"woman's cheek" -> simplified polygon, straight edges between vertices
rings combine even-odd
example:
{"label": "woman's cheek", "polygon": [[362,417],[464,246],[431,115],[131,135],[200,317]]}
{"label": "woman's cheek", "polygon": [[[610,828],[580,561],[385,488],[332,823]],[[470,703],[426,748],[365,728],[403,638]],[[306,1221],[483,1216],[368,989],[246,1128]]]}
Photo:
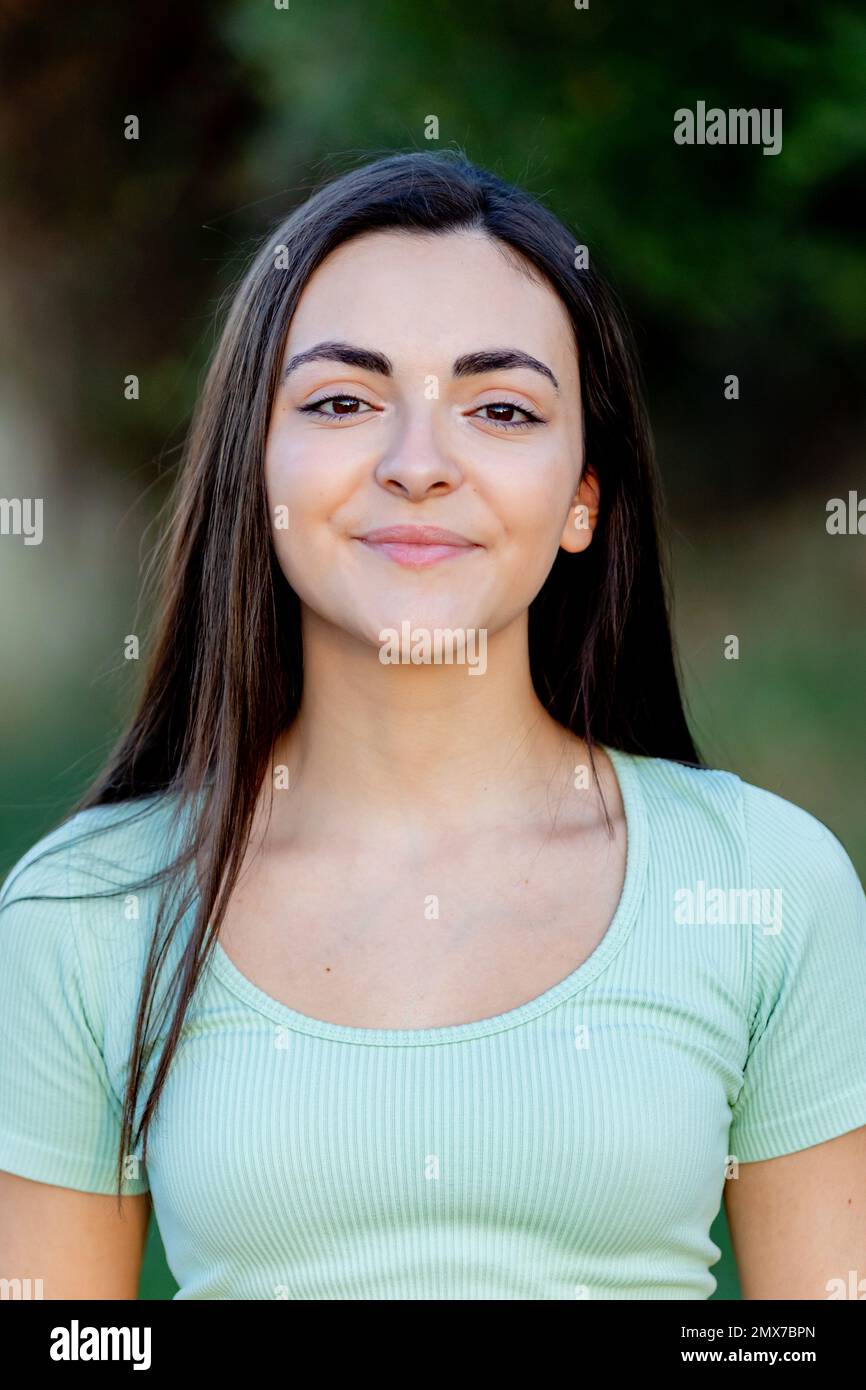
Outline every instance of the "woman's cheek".
{"label": "woman's cheek", "polygon": [[282,442],[278,439],[268,446],[265,463],[265,479],[271,525],[278,536],[282,534],[284,540],[302,526],[304,516],[309,513],[317,492],[317,479],[328,475],[316,466],[316,459],[288,441]]}
{"label": "woman's cheek", "polygon": [[556,559],[572,494],[568,478],[562,477],[546,486],[524,492],[520,506],[515,508],[504,522],[507,529],[506,545],[510,556],[510,566],[517,588],[527,604],[535,597],[547,578]]}
{"label": "woman's cheek", "polygon": [[292,583],[292,560],[303,531],[303,504],[298,492],[298,475],[293,469],[285,451],[270,447],[266,456],[265,481],[271,539],[278,562],[285,577]]}
{"label": "woman's cheek", "polygon": [[[500,494],[499,519],[517,547],[524,555],[528,563],[532,564],[532,557],[544,557],[547,551],[556,549],[574,489],[570,471],[552,465],[525,471],[513,487]],[[531,484],[526,480],[529,472],[533,475]]]}

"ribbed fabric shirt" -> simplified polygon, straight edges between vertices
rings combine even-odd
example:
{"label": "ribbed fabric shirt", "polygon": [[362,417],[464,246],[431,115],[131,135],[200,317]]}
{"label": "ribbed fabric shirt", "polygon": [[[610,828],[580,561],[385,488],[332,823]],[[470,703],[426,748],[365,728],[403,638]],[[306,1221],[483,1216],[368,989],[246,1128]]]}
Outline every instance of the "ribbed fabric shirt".
{"label": "ribbed fabric shirt", "polygon": [[[235,967],[219,943],[196,993],[151,1133],[146,1168],[132,1159],[126,1192],[150,1191],[169,1265],[179,1286],[175,1299],[416,1300],[706,1299],[717,1287],[711,1268],[721,1254],[709,1231],[739,1166],[809,1147],[866,1124],[866,896],[849,856],[834,833],[808,811],[727,771],[700,769],[608,748],[623,793],[628,862],[619,905],[604,937],[583,964],[544,993],[500,1015],[436,1029],[367,1029],[315,1020],[268,996]],[[87,1192],[111,1193],[126,1065],[158,888],[100,898],[87,896],[166,863],[170,796],[166,794],[79,813],[36,843],[12,868],[0,899],[0,1169]],[[175,963],[194,917],[193,902],[168,957]],[[76,847],[77,834],[100,832]]]}

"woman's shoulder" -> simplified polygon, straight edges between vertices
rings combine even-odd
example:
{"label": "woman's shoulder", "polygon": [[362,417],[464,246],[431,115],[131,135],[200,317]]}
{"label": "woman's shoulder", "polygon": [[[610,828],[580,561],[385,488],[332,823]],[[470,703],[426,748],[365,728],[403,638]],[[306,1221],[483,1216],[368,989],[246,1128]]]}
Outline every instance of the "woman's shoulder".
{"label": "woman's shoulder", "polygon": [[0,909],[31,897],[70,898],[108,892],[113,885],[120,892],[126,884],[151,875],[167,863],[173,833],[177,828],[178,799],[175,793],[161,792],[139,798],[93,806],[66,816],[57,826],[41,835],[10,867],[0,887]]}
{"label": "woman's shoulder", "polygon": [[[181,828],[177,794],[159,793],[132,800],[86,808],[71,815],[37,840],[13,865],[0,890],[0,1017],[17,1017],[22,1038],[48,1031],[72,1056],[95,1045],[104,1065],[112,1067],[126,1045],[143,970],[152,941],[168,869],[176,857],[175,832]],[[170,951],[172,961],[184,946],[184,933],[176,933]],[[170,891],[181,881],[172,879]]]}
{"label": "woman's shoulder", "polygon": [[[137,892],[133,884],[162,868],[171,849],[172,799],[162,794],[78,811],[36,840],[11,868],[0,891],[0,1019],[3,1025],[4,1051],[0,1080],[0,1168],[40,1181],[95,1192],[113,1191],[121,1097],[141,974],[153,914],[147,890]],[[147,1177],[139,1174],[126,1187],[131,1193],[147,1190]]]}
{"label": "woman's shoulder", "polygon": [[667,816],[672,824],[677,823],[694,838],[710,837],[716,844],[725,839],[740,845],[755,874],[794,881],[801,890],[819,890],[827,878],[860,883],[849,854],[839,835],[813,812],[798,802],[729,770],[683,763],[664,758],[631,755],[631,762],[638,768],[643,799],[657,822]]}
{"label": "woman's shoulder", "polygon": [[110,973],[118,950],[125,953],[134,941],[140,956],[146,949],[166,869],[180,846],[177,795],[164,792],[126,801],[89,807],[74,813],[38,838],[13,864],[0,887],[0,965],[13,969],[19,960],[43,961],[42,970],[80,966],[97,977]]}
{"label": "woman's shoulder", "polygon": [[747,1043],[742,1086],[733,1108],[728,1151],[745,1162],[771,1158],[831,1139],[866,1122],[866,893],[846,847],[832,828],[798,802],[732,772],[640,756],[631,760],[647,808],[661,894],[673,893],[681,912],[674,920],[699,926],[699,940],[735,941],[743,950],[730,989],[743,1000]]}

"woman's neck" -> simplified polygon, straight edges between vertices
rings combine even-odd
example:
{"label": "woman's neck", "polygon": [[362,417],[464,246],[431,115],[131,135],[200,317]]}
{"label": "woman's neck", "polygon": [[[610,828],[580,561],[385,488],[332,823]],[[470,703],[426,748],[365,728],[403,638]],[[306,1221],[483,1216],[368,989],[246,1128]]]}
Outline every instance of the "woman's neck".
{"label": "woman's neck", "polygon": [[[313,640],[305,642],[303,696],[298,716],[273,747],[274,791],[269,836],[292,837],[297,825],[326,827],[329,835],[387,832],[399,827],[433,841],[444,832],[479,833],[500,826],[544,824],[562,809],[571,823],[583,816],[593,821],[598,815],[591,779],[589,793],[575,789],[575,767],[589,763],[585,742],[560,726],[543,708],[532,686],[524,630],[515,622],[488,642],[486,672],[476,677],[461,665],[383,665],[376,649],[322,624],[314,624]],[[262,789],[265,808],[270,803],[267,783]]]}

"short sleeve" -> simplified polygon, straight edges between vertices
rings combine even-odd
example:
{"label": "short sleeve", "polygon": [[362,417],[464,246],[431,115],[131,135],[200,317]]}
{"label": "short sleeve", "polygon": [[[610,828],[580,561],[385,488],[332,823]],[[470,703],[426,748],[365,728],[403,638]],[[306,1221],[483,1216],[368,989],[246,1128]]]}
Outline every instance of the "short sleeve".
{"label": "short sleeve", "polygon": [[[12,869],[0,894],[0,1169],[38,1181],[94,1193],[114,1193],[122,1109],[110,1083],[102,1050],[103,1028],[100,1001],[105,999],[105,983],[98,978],[97,957],[84,949],[78,913],[82,903],[68,895],[68,852],[63,842],[43,860],[38,856],[59,833],[55,832],[35,845]],[[131,1162],[121,1190],[132,1196],[149,1190],[143,1166]],[[60,895],[38,899],[40,893]]]}
{"label": "short sleeve", "polygon": [[752,1002],[749,1045],[741,1090],[732,1110],[728,1152],[745,1163],[801,1150],[866,1125],[866,894],[852,862],[839,839],[818,818],[773,793],[744,783],[744,815],[751,859],[751,890],[763,890],[767,910],[751,928]]}

